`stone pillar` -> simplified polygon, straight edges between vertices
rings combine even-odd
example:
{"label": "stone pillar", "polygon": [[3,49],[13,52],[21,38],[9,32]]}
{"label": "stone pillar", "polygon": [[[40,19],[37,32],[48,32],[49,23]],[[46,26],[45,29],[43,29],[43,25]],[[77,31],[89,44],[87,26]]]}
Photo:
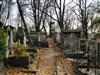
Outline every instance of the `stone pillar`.
{"label": "stone pillar", "polygon": [[23,38],[25,40],[23,40],[25,47],[26,45],[26,40],[27,42],[25,34]]}
{"label": "stone pillar", "polygon": [[9,42],[8,43],[9,39],[9,34],[6,39],[6,46],[8,46]]}
{"label": "stone pillar", "polygon": [[[9,34],[6,39],[6,45],[8,48],[9,44]],[[7,58],[9,56],[9,52],[10,52],[8,49],[7,47],[6,56]]]}
{"label": "stone pillar", "polygon": [[57,33],[57,38],[56,38],[59,43],[60,41],[60,33]]}
{"label": "stone pillar", "polygon": [[20,46],[20,39],[18,39],[18,43]]}
{"label": "stone pillar", "polygon": [[13,31],[11,29],[10,34],[10,46],[12,49],[13,43]]}
{"label": "stone pillar", "polygon": [[38,34],[39,36],[38,37],[38,41],[41,41],[40,33]]}

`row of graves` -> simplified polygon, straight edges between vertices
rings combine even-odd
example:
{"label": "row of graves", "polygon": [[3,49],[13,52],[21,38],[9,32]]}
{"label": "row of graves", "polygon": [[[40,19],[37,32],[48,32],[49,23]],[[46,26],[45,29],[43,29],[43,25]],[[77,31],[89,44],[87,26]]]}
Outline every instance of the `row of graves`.
{"label": "row of graves", "polygon": [[[90,35],[89,39],[84,39],[82,35],[82,32],[79,30],[65,30],[67,31],[63,31],[63,46],[61,47],[61,43],[59,46],[62,48],[63,52],[65,56],[66,57],[74,60],[71,60],[76,63],[75,65],[75,67],[77,63],[77,68],[87,68],[88,71],[90,68],[100,68],[100,33],[96,34],[93,36],[91,37]],[[56,37],[59,37],[59,40],[58,38],[56,39],[59,45],[60,42],[60,36],[57,36],[61,34],[59,33],[55,33]]]}
{"label": "row of graves", "polygon": [[[85,55],[88,51],[88,48],[90,53],[91,51],[92,53],[93,49],[97,51],[98,55],[99,54],[100,46],[100,34],[95,34],[94,37],[90,38],[92,37],[90,35],[89,39],[87,39],[83,38],[82,34],[80,30],[66,30],[68,31],[63,31],[63,44],[62,48],[63,46],[63,51],[66,53],[70,54],[71,53],[75,53],[73,54],[77,53],[81,53],[79,54],[84,53]],[[60,43],[60,37],[60,33],[55,33],[55,36],[54,37],[59,37],[59,39],[57,38],[56,39],[57,43]]]}
{"label": "row of graves", "polygon": [[[10,25],[6,25],[8,26],[1,26],[1,29],[3,29],[3,33],[7,34],[6,35],[6,37],[5,41],[6,41],[4,45],[7,45],[4,47],[6,47],[5,51],[5,55],[2,59],[0,63],[1,63],[3,67],[8,66],[8,65],[16,67],[19,66],[28,67],[30,63],[30,59],[31,61],[30,57],[30,53],[28,51],[29,47],[27,45],[27,41],[25,33],[23,31],[22,27],[18,27],[17,31],[16,28]],[[2,41],[4,41],[3,39]]]}
{"label": "row of graves", "polygon": [[77,58],[79,57],[80,58],[86,54],[87,53],[88,41],[89,40],[85,39],[81,36],[82,34],[80,30],[67,30],[63,31],[62,35],[63,33],[63,46],[61,43],[61,33],[58,33],[55,31],[52,32],[52,35],[54,39],[57,43],[57,46],[62,48],[64,53],[66,57]]}
{"label": "row of graves", "polygon": [[[10,65],[11,66],[17,67],[22,66],[20,67],[28,68],[31,63],[33,63],[33,61],[36,56],[38,51],[39,51],[38,47],[48,47],[48,43],[46,37],[45,37],[43,32],[38,32],[30,31],[29,34],[30,32],[30,37],[32,41],[33,45],[31,46],[30,46],[28,41],[27,36],[25,33],[25,31],[22,27],[18,27],[17,31],[16,28],[10,25],[5,26],[4,27],[2,23],[0,23],[0,34],[3,33],[1,34],[5,34],[5,38],[4,40],[2,35],[0,35],[0,54],[2,54],[0,57],[0,65],[3,67]],[[4,41],[3,43],[1,42]],[[2,28],[2,32],[1,30]]]}
{"label": "row of graves", "polygon": [[46,38],[47,38],[44,32],[40,32],[30,31],[30,37],[34,46],[41,47],[49,47],[48,42]]}

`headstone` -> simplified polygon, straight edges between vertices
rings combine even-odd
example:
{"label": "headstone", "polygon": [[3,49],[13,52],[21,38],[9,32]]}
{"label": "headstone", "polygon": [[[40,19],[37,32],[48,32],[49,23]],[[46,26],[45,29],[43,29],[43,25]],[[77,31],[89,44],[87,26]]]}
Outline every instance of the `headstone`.
{"label": "headstone", "polygon": [[26,42],[27,40],[25,34],[24,36],[24,44],[26,47]]}
{"label": "headstone", "polygon": [[17,34],[16,35],[16,39],[21,41],[19,42],[22,43],[23,43],[24,31],[22,27],[18,27]]}

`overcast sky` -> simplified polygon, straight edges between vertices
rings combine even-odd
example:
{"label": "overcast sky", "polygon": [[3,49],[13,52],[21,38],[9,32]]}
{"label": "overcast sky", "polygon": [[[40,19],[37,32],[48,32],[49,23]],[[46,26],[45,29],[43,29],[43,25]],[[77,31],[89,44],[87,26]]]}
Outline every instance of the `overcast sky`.
{"label": "overcast sky", "polygon": [[[13,6],[12,13],[11,21],[12,25],[16,25],[16,21],[15,23],[18,12],[17,8],[17,4]],[[72,0],[68,0],[66,0],[66,4],[72,1]],[[97,1],[95,0],[87,0],[88,1],[88,5],[91,1]],[[69,4],[72,6],[74,6],[74,3]],[[30,21],[28,19],[27,21],[30,23]],[[76,2],[78,0],[73,0],[74,1]],[[62,4],[63,2],[65,0],[62,0]],[[13,0],[14,3],[16,0]],[[53,16],[56,18],[56,15]],[[97,0],[99,1],[100,1],[100,0]],[[60,0],[58,0],[58,1],[59,1]],[[77,24],[77,23],[76,22],[76,24]]]}

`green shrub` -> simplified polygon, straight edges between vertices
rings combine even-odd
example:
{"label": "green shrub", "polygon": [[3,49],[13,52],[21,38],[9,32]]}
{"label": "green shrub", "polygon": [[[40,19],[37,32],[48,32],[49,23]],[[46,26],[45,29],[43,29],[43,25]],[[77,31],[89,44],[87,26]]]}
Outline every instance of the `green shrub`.
{"label": "green shrub", "polygon": [[0,64],[4,58],[5,56],[6,58],[6,34],[2,27],[0,27]]}
{"label": "green shrub", "polygon": [[13,48],[14,54],[16,57],[25,56],[29,56],[29,52],[28,54],[26,51],[28,48],[28,46],[23,45],[25,44],[21,44],[19,45],[17,41],[15,44],[14,42]]}

